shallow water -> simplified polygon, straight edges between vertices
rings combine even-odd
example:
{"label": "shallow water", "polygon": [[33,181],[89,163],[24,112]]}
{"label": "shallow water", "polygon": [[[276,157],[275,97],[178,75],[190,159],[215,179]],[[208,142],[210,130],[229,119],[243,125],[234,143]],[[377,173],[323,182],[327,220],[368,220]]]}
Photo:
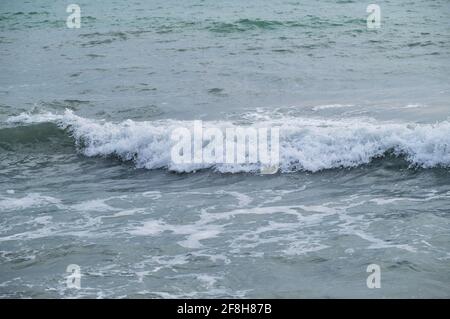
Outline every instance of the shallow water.
{"label": "shallow water", "polygon": [[[65,1],[16,2],[7,0],[0,3],[0,236],[0,297],[141,297],[145,298],[194,297],[377,297],[450,297],[450,212],[449,35],[449,1],[382,1],[382,28],[369,31],[366,26],[366,3],[358,1],[235,1],[223,2],[197,1],[103,2],[77,1],[82,10],[82,28],[69,30],[65,25]],[[260,175],[259,166],[233,165],[175,166],[170,161],[170,133],[174,127],[187,126],[200,119],[207,125],[280,127],[280,171],[273,175]],[[80,290],[66,287],[66,266],[78,264],[82,273]],[[378,264],[381,269],[381,289],[367,289],[367,265]]]}

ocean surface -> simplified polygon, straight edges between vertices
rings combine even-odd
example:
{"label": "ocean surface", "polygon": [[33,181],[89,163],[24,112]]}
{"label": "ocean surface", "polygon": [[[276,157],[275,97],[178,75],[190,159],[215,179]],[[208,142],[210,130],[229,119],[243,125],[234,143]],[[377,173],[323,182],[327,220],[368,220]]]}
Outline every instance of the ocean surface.
{"label": "ocean surface", "polygon": [[[308,1],[304,0],[244,1],[187,0],[183,1],[75,1],[81,7],[81,29],[66,27],[67,7],[72,1],[30,1],[0,0],[0,290],[1,298],[239,298],[345,298],[450,298],[450,2],[446,0],[424,1],[412,0],[380,1],[381,28],[367,29],[367,1]],[[276,127],[280,129],[280,170],[274,175],[261,174],[258,165],[207,165],[178,167],[170,162],[171,133],[175,127],[190,126],[195,119],[214,126]],[[381,288],[369,289],[366,283],[370,263],[381,266]],[[67,266],[74,264],[81,268],[80,290],[67,285]]]}

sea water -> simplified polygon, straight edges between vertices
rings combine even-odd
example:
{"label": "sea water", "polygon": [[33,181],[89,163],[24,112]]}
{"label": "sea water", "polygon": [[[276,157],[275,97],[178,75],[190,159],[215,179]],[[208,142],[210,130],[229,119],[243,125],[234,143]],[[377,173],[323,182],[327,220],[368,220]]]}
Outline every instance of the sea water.
{"label": "sea water", "polygon": [[[380,1],[381,21],[379,29],[367,27],[367,1],[200,1],[75,1],[81,9],[81,28],[67,28],[67,1],[0,1],[0,296],[46,298],[89,297],[93,298],[300,297],[404,297],[450,297],[450,44],[449,1]],[[279,129],[279,170],[274,174],[262,174],[257,165],[209,164],[178,167],[171,162],[171,134],[175,128],[190,126],[196,120],[215,127],[266,127]],[[374,264],[380,267],[380,288],[369,288],[367,267]],[[76,288],[66,279],[72,268],[79,272]]]}

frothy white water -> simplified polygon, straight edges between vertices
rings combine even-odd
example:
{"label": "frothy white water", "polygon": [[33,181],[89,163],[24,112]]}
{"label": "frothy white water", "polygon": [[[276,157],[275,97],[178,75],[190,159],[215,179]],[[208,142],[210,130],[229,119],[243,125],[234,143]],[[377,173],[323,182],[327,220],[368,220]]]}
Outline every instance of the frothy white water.
{"label": "frothy white water", "polygon": [[341,108],[345,108],[352,107],[355,105],[349,104],[328,104],[324,105],[320,105],[312,107],[312,110],[315,111],[323,110],[328,109]]}
{"label": "frothy white water", "polygon": [[[354,167],[368,163],[375,158],[384,156],[387,151],[397,156],[402,156],[413,166],[425,168],[450,167],[450,123],[446,121],[430,124],[379,122],[369,119],[348,119],[332,120],[290,117],[280,119],[268,120],[253,124],[256,127],[278,127],[280,131],[280,172],[287,172],[301,170],[314,172],[325,169]],[[8,119],[9,123],[29,124],[47,122],[52,122],[69,131],[75,139],[77,145],[86,156],[116,156],[124,160],[131,160],[140,168],[154,169],[163,168],[179,172],[190,172],[200,169],[211,168],[220,172],[248,172],[257,171],[261,168],[259,164],[176,164],[171,161],[171,148],[174,142],[170,138],[173,129],[181,127],[192,128],[193,121],[162,120],[141,122],[129,120],[117,123],[85,118],[76,115],[68,109],[64,114],[45,113],[41,114],[22,114]],[[223,128],[233,126],[232,122],[204,122],[205,127],[211,126]]]}
{"label": "frothy white water", "polygon": [[[38,193],[29,193],[25,197],[13,198],[4,198],[0,197],[0,211],[7,210],[28,209],[30,208],[51,205],[59,205],[61,200],[48,196],[44,196]],[[7,193],[10,194],[15,194],[13,193]]]}

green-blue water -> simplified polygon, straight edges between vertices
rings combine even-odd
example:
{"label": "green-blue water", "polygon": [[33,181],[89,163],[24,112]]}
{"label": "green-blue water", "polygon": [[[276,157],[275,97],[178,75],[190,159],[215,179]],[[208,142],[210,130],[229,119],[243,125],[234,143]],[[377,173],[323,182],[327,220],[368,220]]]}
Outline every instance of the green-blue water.
{"label": "green-blue water", "polygon": [[[414,298],[450,296],[450,82],[450,1],[380,1],[381,29],[367,29],[366,1],[76,1],[81,9],[81,29],[68,29],[66,23],[68,1],[0,1],[0,296],[46,298],[92,297],[194,298],[199,297],[311,297]],[[203,167],[186,173],[171,166],[169,137],[172,128],[189,124],[192,119],[220,125],[263,125],[281,128],[281,170],[275,175],[263,175],[246,167]],[[81,269],[81,289],[66,287],[66,266],[77,263]],[[368,264],[381,265],[381,289],[368,289],[366,284]]]}

